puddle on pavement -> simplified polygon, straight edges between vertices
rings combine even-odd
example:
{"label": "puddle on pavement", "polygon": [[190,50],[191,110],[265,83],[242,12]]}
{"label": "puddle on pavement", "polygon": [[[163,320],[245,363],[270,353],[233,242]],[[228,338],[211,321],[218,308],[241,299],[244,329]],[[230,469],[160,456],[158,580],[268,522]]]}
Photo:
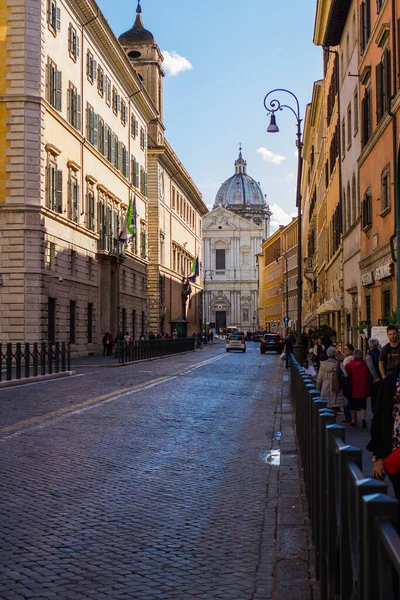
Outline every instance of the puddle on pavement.
{"label": "puddle on pavement", "polygon": [[265,452],[261,454],[262,461],[273,466],[279,466],[280,464],[280,457],[281,453],[280,449],[272,449],[272,450]]}

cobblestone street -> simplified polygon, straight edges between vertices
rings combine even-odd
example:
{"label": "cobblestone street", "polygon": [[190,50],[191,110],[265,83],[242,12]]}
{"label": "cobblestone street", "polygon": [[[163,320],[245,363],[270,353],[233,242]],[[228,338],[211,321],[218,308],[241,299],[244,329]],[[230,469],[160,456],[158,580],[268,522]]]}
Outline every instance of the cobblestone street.
{"label": "cobblestone street", "polygon": [[274,446],[279,423],[282,394],[282,365],[277,354],[261,355],[257,344],[249,344],[247,353],[226,353],[222,342],[203,351],[117,369],[100,368],[78,372],[76,377],[0,391],[0,467],[2,486],[0,501],[1,536],[0,549],[0,598],[4,600],[41,599],[102,600],[144,599],[187,600],[199,598],[235,600],[265,600],[273,597],[279,468],[266,461],[267,452]]}

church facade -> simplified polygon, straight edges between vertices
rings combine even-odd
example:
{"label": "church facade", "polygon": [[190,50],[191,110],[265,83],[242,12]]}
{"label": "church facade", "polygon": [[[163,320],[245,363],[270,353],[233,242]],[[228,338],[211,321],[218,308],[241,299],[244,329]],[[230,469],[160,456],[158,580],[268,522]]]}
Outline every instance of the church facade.
{"label": "church facade", "polygon": [[240,151],[239,156],[235,163],[235,174],[224,182],[217,193],[212,211],[203,217],[204,271],[204,324],[218,333],[225,327],[236,326],[241,331],[253,331],[258,325],[258,277],[257,256],[260,252],[262,243],[269,235],[270,212],[260,185],[247,174],[247,164]]}

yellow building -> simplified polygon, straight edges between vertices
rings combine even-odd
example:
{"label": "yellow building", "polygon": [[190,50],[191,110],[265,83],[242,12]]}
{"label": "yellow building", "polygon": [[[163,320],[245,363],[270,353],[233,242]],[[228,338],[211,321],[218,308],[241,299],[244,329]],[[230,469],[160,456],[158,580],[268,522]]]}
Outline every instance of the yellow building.
{"label": "yellow building", "polygon": [[287,328],[296,331],[297,325],[297,243],[298,236],[297,218],[293,218],[290,224],[282,226],[262,244],[262,255],[259,259],[260,282],[259,287],[260,292],[259,301],[259,313],[265,317],[263,323],[259,322],[259,326],[269,331],[284,335]]}

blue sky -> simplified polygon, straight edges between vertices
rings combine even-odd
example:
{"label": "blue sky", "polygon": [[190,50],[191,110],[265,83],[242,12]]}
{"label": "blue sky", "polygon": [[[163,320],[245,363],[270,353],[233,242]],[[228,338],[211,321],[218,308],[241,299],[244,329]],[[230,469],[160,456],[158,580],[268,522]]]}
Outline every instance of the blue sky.
{"label": "blue sky", "polygon": [[[233,174],[240,140],[243,145],[243,155],[248,164],[248,173],[260,182],[274,213],[272,221],[286,225],[287,215],[295,214],[295,188],[297,163],[295,143],[296,121],[290,110],[277,114],[280,134],[266,134],[269,119],[263,106],[263,97],[273,88],[288,88],[299,98],[303,118],[306,104],[311,100],[313,82],[322,76],[322,52],[312,44],[316,0],[202,0],[142,0],[144,26],[151,31],[166,59],[164,66],[167,74],[164,80],[164,118],[167,138],[203,194],[204,201],[211,208],[220,184]],[[117,37],[132,26],[136,15],[137,0],[96,0]]]}

